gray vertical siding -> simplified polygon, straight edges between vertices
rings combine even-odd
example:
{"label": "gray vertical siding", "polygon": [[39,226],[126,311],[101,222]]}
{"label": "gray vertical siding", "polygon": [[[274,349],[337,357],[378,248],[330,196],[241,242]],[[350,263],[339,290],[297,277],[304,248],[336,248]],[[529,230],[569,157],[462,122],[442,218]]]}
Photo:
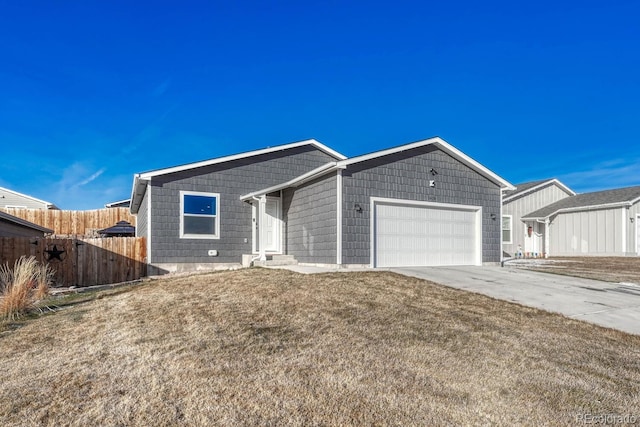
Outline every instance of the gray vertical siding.
{"label": "gray vertical siding", "polygon": [[148,201],[149,191],[147,191],[143,197],[140,207],[136,216],[136,237],[148,237]]}
{"label": "gray vertical siding", "polygon": [[6,208],[9,207],[21,207],[29,209],[41,209],[45,210],[48,209],[47,204],[19,194],[13,193],[15,192],[5,191],[0,187],[0,207]]}
{"label": "gray vertical siding", "polygon": [[[238,199],[241,195],[285,182],[335,159],[312,146],[302,146],[277,152],[245,158],[230,162],[154,177],[147,191],[151,191],[152,210],[151,215],[151,258],[153,263],[240,263],[242,254],[250,254],[252,250],[251,205]],[[219,193],[220,239],[183,239],[179,238],[180,220],[180,191],[193,191]],[[206,252],[211,249],[217,250],[219,255],[211,258]]]}
{"label": "gray vertical siding", "polygon": [[[521,221],[522,217],[552,203],[570,196],[563,190],[554,183],[550,183],[549,185],[533,192],[524,194],[505,203],[503,207],[503,215],[512,215],[512,244],[503,244],[503,250],[511,256],[514,255],[519,244],[524,250],[525,246],[526,225]],[[534,230],[544,234],[544,226],[533,224]],[[544,237],[543,237],[541,251],[544,247]]]}
{"label": "gray vertical siding", "polygon": [[[640,246],[638,240],[639,231],[640,227],[640,222],[638,216],[640,213],[640,202],[637,202],[627,210],[627,222],[627,251],[626,255],[633,256],[640,255]],[[629,218],[633,218],[634,220],[632,223]]]}
{"label": "gray vertical siding", "polygon": [[[500,217],[501,191],[499,186],[434,146],[425,146],[351,165],[343,172],[343,264],[370,264],[370,197],[380,197],[479,206],[483,207],[482,228],[482,238],[483,262],[499,262],[501,258],[500,250],[501,226]],[[356,203],[364,209],[359,213],[353,208]],[[429,187],[429,182],[432,178],[437,182],[435,187]],[[429,173],[432,167],[439,173],[434,177]],[[490,219],[491,214],[495,215],[497,219]]]}
{"label": "gray vertical siding", "polygon": [[283,191],[283,203],[286,249],[287,254],[294,255],[299,262],[336,264],[337,207],[336,190],[337,181],[335,172],[295,188]]}
{"label": "gray vertical siding", "polygon": [[0,237],[44,237],[44,232],[36,230],[32,228],[7,221],[0,220]]}

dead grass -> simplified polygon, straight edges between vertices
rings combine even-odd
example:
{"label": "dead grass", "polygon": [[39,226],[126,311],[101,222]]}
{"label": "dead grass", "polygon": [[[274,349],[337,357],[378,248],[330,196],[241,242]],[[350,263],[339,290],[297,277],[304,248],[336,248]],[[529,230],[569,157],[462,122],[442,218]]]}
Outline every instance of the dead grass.
{"label": "dead grass", "polygon": [[255,269],[160,280],[38,318],[0,336],[0,417],[5,425],[277,425],[575,425],[577,414],[640,414],[640,336],[634,336],[532,309],[390,273],[377,272],[305,275],[282,271]]}
{"label": "dead grass", "polygon": [[548,259],[553,262],[542,267],[523,267],[529,269],[559,274],[611,282],[627,282],[640,284],[640,258],[634,257],[553,257]]}

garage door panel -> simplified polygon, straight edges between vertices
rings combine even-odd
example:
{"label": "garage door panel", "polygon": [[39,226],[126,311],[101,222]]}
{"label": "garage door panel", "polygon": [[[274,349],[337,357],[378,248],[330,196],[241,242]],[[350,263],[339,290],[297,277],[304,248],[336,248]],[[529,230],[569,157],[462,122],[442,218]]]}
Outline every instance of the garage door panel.
{"label": "garage door panel", "polygon": [[478,209],[458,209],[450,207],[404,205],[393,203],[376,203],[374,215],[374,249],[375,265],[380,267],[403,266],[472,265],[476,264],[478,258],[477,231],[478,223],[477,219]]}

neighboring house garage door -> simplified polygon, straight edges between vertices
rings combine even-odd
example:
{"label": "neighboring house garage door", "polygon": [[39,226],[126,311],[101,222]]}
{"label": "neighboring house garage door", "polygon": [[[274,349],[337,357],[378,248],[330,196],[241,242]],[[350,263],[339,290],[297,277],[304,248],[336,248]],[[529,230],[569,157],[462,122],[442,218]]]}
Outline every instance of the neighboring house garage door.
{"label": "neighboring house garage door", "polygon": [[374,267],[469,265],[481,265],[481,211],[479,207],[421,202],[404,201],[372,198],[374,216],[372,220],[373,232],[372,258],[374,262]]}

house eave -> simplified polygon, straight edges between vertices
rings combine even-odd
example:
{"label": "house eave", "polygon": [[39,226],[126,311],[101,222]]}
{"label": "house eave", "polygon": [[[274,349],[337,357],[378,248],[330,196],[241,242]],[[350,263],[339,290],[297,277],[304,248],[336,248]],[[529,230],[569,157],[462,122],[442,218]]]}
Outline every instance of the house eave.
{"label": "house eave", "polygon": [[132,188],[131,200],[129,209],[131,214],[137,214],[139,210],[141,204],[149,182],[152,180],[148,179],[142,179],[139,174],[134,175],[134,180]]}
{"label": "house eave", "polygon": [[613,203],[574,207],[564,208],[559,209],[547,215],[543,216],[525,216],[521,218],[522,221],[545,220],[562,213],[566,213],[584,211],[605,209],[609,209],[621,207],[629,207],[634,203],[630,201],[624,201],[622,202],[615,202]]}
{"label": "house eave", "polygon": [[105,204],[104,207],[106,208],[110,208],[116,205],[121,204],[127,202],[131,203],[131,199],[124,199],[122,200]]}

